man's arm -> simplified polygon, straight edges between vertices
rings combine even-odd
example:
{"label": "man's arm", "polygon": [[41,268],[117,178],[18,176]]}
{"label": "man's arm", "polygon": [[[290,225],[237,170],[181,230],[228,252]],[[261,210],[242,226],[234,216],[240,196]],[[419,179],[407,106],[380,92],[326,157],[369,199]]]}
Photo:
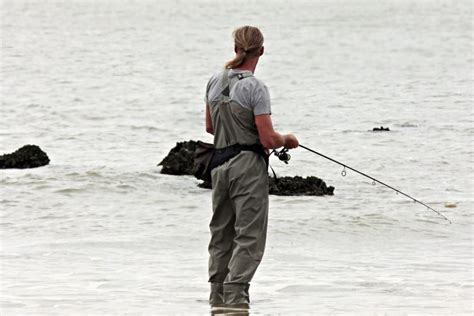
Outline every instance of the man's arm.
{"label": "man's arm", "polygon": [[210,113],[209,105],[207,103],[206,106],[206,111],[205,118],[206,132],[211,134],[214,135],[214,133],[211,116]]}
{"label": "man's arm", "polygon": [[283,147],[290,149],[298,147],[299,144],[297,138],[293,134],[289,134],[283,135],[273,130],[271,115],[267,114],[255,116],[255,121],[259,135],[260,141],[266,149],[274,149],[278,148]]}

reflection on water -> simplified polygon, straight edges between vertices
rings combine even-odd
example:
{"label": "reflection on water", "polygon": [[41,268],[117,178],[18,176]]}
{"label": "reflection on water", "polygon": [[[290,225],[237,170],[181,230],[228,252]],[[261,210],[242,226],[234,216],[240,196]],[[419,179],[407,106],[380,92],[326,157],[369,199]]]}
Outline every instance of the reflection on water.
{"label": "reflection on water", "polygon": [[211,315],[215,316],[222,315],[226,315],[243,316],[247,316],[251,315],[250,310],[238,310],[230,308],[214,308],[212,309],[211,310]]}

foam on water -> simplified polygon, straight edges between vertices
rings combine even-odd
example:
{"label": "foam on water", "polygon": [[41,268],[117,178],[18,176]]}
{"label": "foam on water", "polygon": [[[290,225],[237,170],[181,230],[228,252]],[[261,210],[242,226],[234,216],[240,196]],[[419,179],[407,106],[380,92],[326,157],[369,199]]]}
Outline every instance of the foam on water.
{"label": "foam on water", "polygon": [[[334,197],[272,197],[266,255],[251,286],[252,314],[417,313],[469,314],[473,312],[473,219],[472,4],[468,1],[312,1],[151,1],[131,2],[120,0],[58,2],[54,1],[6,0],[1,5],[1,74],[0,153],[12,152],[28,142],[42,146],[52,160],[50,166],[29,170],[4,170],[0,172],[1,292],[1,314],[208,314],[207,252],[210,192],[196,187],[196,179],[161,175],[156,165],[178,141],[196,139],[211,140],[204,130],[203,94],[208,77],[232,56],[231,32],[237,25],[254,24],[261,27],[266,38],[266,52],[255,74],[270,87],[273,105],[273,119],[277,129],[296,133],[302,143],[409,193],[442,212],[453,221],[452,226],[432,212],[350,171],[342,178],[340,167],[301,149],[293,151],[290,165],[272,162],[279,175],[317,175],[336,188]],[[391,133],[372,133],[372,127],[389,126]]]}

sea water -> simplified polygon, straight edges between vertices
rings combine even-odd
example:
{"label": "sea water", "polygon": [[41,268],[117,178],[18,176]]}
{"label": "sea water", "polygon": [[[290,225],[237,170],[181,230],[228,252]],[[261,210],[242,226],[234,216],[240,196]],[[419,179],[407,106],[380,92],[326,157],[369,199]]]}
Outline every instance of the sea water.
{"label": "sea water", "polygon": [[[266,83],[271,91],[274,127],[280,132],[294,132],[302,144],[380,179],[426,203],[451,219],[452,225],[428,209],[353,172],[341,177],[342,167],[302,149],[290,150],[292,158],[288,166],[272,158],[271,163],[279,176],[318,176],[336,188],[334,196],[271,197],[267,250],[251,286],[251,315],[296,314],[473,314],[473,278],[473,9],[471,1],[382,1],[370,0],[302,1],[235,1],[15,0],[1,2],[1,76],[0,153],[9,153],[26,144],[38,144],[52,159],[49,166],[36,169],[0,171],[1,261],[1,315],[32,314],[65,315],[116,314],[208,314],[207,249],[211,211],[210,191],[196,187],[198,181],[189,176],[162,176],[157,164],[177,142],[191,139],[212,140],[205,132],[203,95],[208,78],[233,56],[232,30],[246,24],[260,26],[265,36],[265,51],[255,75]],[[372,127],[389,127],[391,132],[371,133]]]}

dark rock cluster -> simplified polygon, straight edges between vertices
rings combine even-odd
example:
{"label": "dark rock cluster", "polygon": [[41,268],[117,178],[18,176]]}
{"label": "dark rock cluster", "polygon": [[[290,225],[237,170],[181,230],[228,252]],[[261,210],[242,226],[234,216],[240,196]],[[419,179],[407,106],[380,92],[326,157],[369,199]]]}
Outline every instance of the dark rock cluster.
{"label": "dark rock cluster", "polygon": [[390,131],[390,128],[389,127],[385,127],[381,126],[379,127],[375,127],[371,130],[374,131]]}
{"label": "dark rock cluster", "polygon": [[0,169],[16,168],[19,169],[34,168],[43,166],[48,165],[50,161],[46,153],[40,149],[40,147],[33,145],[25,145],[13,153],[1,155],[0,158]]}
{"label": "dark rock cluster", "polygon": [[194,153],[196,148],[197,142],[190,140],[192,141],[178,142],[176,145],[168,154],[158,165],[162,167],[161,173],[165,174],[176,175],[192,175],[193,164],[194,160]]}
{"label": "dark rock cluster", "polygon": [[304,178],[298,176],[288,177],[269,178],[269,193],[275,195],[280,195],[284,196],[293,195],[308,195],[312,196],[333,195],[334,193],[334,187],[330,186],[328,187],[322,179],[312,176]]}
{"label": "dark rock cluster", "polygon": [[[293,195],[309,195],[314,196],[329,195],[333,195],[334,187],[330,186],[328,187],[324,181],[316,177],[312,176],[305,178],[298,176],[293,177],[283,177],[275,179],[274,177],[269,177],[269,193],[275,195],[282,195],[286,196]],[[162,166],[161,173],[173,175],[192,175],[193,164],[194,160],[194,153],[197,143],[196,141],[186,141],[184,142],[178,142],[174,148],[172,148],[168,154],[158,165]],[[197,186],[204,188],[211,188],[211,183],[207,182],[203,182]]]}

